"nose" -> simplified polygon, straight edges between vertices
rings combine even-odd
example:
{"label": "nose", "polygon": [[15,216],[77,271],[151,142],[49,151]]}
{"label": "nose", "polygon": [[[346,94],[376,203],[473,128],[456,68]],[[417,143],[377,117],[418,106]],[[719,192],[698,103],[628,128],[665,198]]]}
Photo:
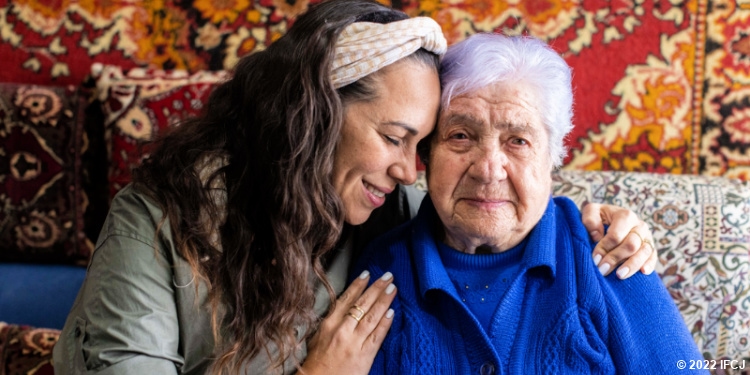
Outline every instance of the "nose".
{"label": "nose", "polygon": [[470,177],[481,183],[493,183],[507,178],[507,172],[506,167],[508,158],[504,151],[498,146],[493,145],[477,148],[474,153],[472,163],[468,171]]}
{"label": "nose", "polygon": [[410,152],[404,154],[399,160],[390,167],[389,174],[399,183],[403,185],[410,185],[416,182],[417,175],[416,166],[416,152]]}

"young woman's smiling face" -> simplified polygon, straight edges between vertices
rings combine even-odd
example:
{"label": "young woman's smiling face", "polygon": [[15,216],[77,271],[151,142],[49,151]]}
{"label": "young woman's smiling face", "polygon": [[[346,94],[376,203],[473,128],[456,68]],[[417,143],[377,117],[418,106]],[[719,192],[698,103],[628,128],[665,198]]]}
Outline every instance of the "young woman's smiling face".
{"label": "young woman's smiling face", "polygon": [[341,137],[335,155],[333,177],[333,185],[343,201],[347,223],[359,225],[368,219],[373,210],[384,204],[386,195],[395,189],[397,183],[412,184],[416,179],[416,144],[431,132],[435,124],[439,107],[440,93],[439,77],[434,69],[414,60],[407,59],[390,65],[378,73],[374,84],[377,94],[374,100],[354,102],[346,105]]}

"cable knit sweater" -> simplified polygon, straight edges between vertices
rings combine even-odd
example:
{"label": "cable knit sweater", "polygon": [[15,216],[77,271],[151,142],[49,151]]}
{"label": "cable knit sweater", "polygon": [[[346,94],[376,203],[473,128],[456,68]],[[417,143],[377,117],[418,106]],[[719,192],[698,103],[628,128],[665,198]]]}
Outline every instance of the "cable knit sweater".
{"label": "cable knit sweater", "polygon": [[648,276],[638,273],[623,282],[613,274],[603,278],[590,258],[593,246],[581,221],[577,207],[567,198],[551,198],[544,215],[529,235],[519,271],[495,311],[488,330],[483,327],[461,300],[441,261],[433,228],[440,223],[429,196],[424,200],[416,218],[374,241],[364,254],[354,274],[368,268],[374,281],[387,270],[394,274],[398,294],[392,306],[396,313],[393,324],[371,370],[371,374],[682,374],[694,372],[678,369],[677,362],[702,359],[682,318],[656,273]]}

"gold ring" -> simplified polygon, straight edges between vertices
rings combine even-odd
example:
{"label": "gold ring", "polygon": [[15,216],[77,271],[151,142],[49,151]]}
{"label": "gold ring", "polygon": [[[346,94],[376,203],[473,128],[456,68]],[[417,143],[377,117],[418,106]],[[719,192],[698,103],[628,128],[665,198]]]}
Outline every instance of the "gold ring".
{"label": "gold ring", "polygon": [[642,236],[636,231],[631,230],[630,233],[635,234],[637,236],[638,236],[641,241],[641,243],[645,242]]}
{"label": "gold ring", "polygon": [[653,248],[651,249],[654,250],[655,250],[655,248],[652,242],[648,239],[644,239],[640,234],[635,231],[630,231],[630,233],[634,234],[639,237],[639,238],[641,241],[641,246],[644,244],[646,244]]}
{"label": "gold ring", "polygon": [[653,244],[650,240],[647,239],[642,242],[646,244],[648,244],[651,248],[652,246],[652,250],[655,250],[655,248]]}
{"label": "gold ring", "polygon": [[[353,318],[358,322],[362,319],[365,314],[365,312],[363,309],[356,305],[352,305],[354,306],[350,307],[349,312],[348,311],[347,315]],[[354,315],[351,311],[353,309],[354,309],[358,311],[360,313],[358,315]]]}

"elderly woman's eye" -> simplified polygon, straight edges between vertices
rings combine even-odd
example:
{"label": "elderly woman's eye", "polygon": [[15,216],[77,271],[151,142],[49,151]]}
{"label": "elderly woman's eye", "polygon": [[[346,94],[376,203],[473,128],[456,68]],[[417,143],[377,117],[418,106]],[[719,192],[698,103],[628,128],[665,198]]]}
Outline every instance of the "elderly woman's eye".
{"label": "elderly woman's eye", "polygon": [[449,136],[451,137],[448,138],[455,139],[460,139],[458,140],[468,139],[468,136],[464,133],[455,133]]}
{"label": "elderly woman's eye", "polygon": [[528,144],[528,141],[522,138],[513,138],[511,141],[512,144],[517,145],[524,145]]}

